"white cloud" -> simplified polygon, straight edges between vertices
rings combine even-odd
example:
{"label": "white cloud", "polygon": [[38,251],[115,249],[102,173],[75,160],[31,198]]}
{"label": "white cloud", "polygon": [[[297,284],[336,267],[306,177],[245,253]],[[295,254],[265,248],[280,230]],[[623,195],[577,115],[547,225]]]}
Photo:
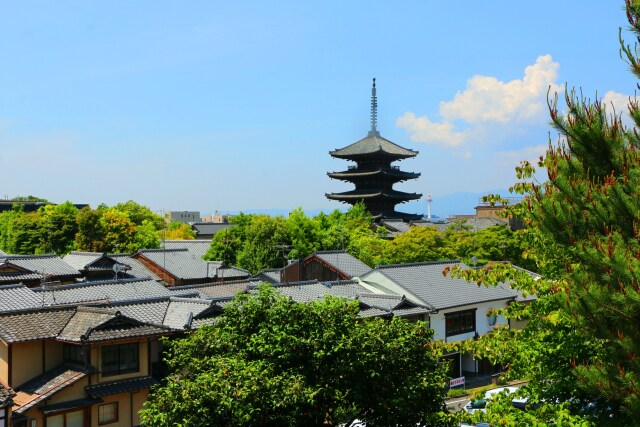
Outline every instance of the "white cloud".
{"label": "white cloud", "polygon": [[417,117],[412,112],[408,112],[398,118],[396,122],[396,126],[403,128],[410,134],[410,140],[417,142],[433,142],[451,146],[456,146],[461,144],[465,138],[465,132],[461,131],[455,131],[453,123],[447,122],[438,123],[431,121],[427,116]]}
{"label": "white cloud", "polygon": [[[559,92],[563,89],[556,82],[559,65],[550,55],[538,56],[535,64],[525,67],[523,79],[504,82],[494,77],[476,75],[468,80],[466,89],[457,93],[451,101],[442,101],[439,106],[440,122],[434,121],[425,116],[418,117],[409,111],[397,119],[396,125],[409,133],[410,139],[417,142],[441,144],[454,147],[468,142],[473,136],[478,134],[478,129],[490,126],[507,126],[517,123],[538,123],[547,119],[546,96],[548,89]],[[463,130],[458,130],[455,124],[459,121],[471,126]]]}
{"label": "white cloud", "polygon": [[633,122],[628,112],[628,106],[630,101],[630,97],[631,96],[612,91],[607,91],[602,99],[602,104],[606,107],[607,111],[613,114],[615,111],[615,114],[622,117],[622,123],[628,127],[633,127]]}
{"label": "white cloud", "polygon": [[545,155],[548,148],[548,144],[540,144],[540,145],[525,147],[519,150],[507,151],[501,151],[497,153],[497,162],[500,166],[513,167],[517,166],[521,161],[525,160],[529,161],[532,165],[536,166],[538,161],[539,157]]}

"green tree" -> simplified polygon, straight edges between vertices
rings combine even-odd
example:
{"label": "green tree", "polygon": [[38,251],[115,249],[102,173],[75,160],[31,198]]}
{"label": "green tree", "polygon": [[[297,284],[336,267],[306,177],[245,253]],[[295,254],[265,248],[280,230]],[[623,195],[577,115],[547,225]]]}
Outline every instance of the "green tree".
{"label": "green tree", "polygon": [[155,249],[160,247],[160,237],[152,221],[145,219],[141,224],[135,227],[134,243],[130,251],[135,252],[141,249]]}
{"label": "green tree", "polygon": [[442,258],[443,237],[435,227],[419,227],[413,226],[408,231],[399,235],[390,243],[386,257],[388,263],[396,264],[403,263],[422,262],[426,261],[441,260]]}
{"label": "green tree", "polygon": [[70,202],[68,201],[58,205],[47,205],[42,207],[38,210],[42,220],[41,228],[44,240],[44,250],[47,252],[53,252],[59,255],[65,255],[74,249],[75,245],[75,238],[78,231],[77,215],[79,210]]}
{"label": "green tree", "polygon": [[37,212],[21,213],[16,216],[11,227],[11,235],[8,246],[8,252],[14,254],[41,254],[46,252],[45,241],[43,237],[42,224],[42,218]]}
{"label": "green tree", "polygon": [[20,205],[13,205],[11,210],[0,213],[0,249],[8,253],[12,253],[13,249],[13,226],[16,218],[24,213],[24,208]]}
{"label": "green tree", "polygon": [[158,232],[159,237],[163,240],[194,240],[196,237],[196,233],[189,224],[178,222],[171,222],[166,228],[159,231]]}
{"label": "green tree", "polygon": [[76,246],[79,251],[98,252],[106,252],[106,247],[105,240],[106,232],[105,228],[101,220],[103,211],[91,209],[91,207],[87,206],[79,210],[76,216],[78,231],[75,238]]}
{"label": "green tree", "polygon": [[126,202],[116,204],[113,208],[121,212],[126,213],[129,219],[134,226],[141,226],[146,221],[150,222],[156,230],[160,230],[164,228],[165,222],[163,218],[159,215],[150,210],[147,206],[141,205],[136,202],[130,200]]}
{"label": "green tree", "polygon": [[267,215],[253,215],[251,220],[246,227],[246,237],[244,243],[236,254],[237,266],[248,270],[254,274],[266,268],[272,268],[278,266],[282,266],[283,261],[279,246],[290,242],[286,226],[286,222],[283,217],[271,217]]}
{"label": "green tree", "polygon": [[129,218],[127,214],[115,208],[110,208],[103,212],[100,218],[100,223],[105,232],[104,237],[104,251],[109,252],[122,253],[133,252],[137,249],[135,240],[136,228]]}
{"label": "green tree", "polygon": [[287,230],[287,237],[290,242],[291,248],[289,256],[293,259],[298,259],[306,257],[321,247],[320,228],[319,223],[308,217],[300,207],[289,214],[286,220],[285,226]]}
{"label": "green tree", "polygon": [[[525,255],[536,262],[545,279],[533,281],[521,274],[496,265],[468,276],[488,282],[515,278],[514,286],[538,295],[537,301],[527,306],[516,304],[505,313],[513,317],[527,316],[531,319],[523,331],[498,331],[477,343],[474,351],[501,354],[504,362],[509,362],[512,375],[526,375],[533,379],[528,388],[531,394],[548,402],[564,402],[563,408],[575,415],[580,415],[588,401],[593,412],[587,421],[600,425],[637,425],[640,418],[640,298],[640,196],[640,138],[635,130],[626,128],[619,113],[597,100],[592,102],[572,91],[565,91],[566,113],[560,114],[557,95],[549,101],[552,123],[560,135],[560,143],[551,146],[538,165],[547,170],[548,181],[541,183],[532,181],[534,168],[526,162],[517,169],[518,178],[524,179],[512,189],[526,196],[524,202],[510,209],[511,215],[522,217],[528,228],[525,237],[530,246]],[[636,40],[640,43],[640,1],[627,0],[626,11]],[[640,79],[640,60],[637,49],[622,44],[622,52],[636,77]],[[640,111],[636,100],[630,100],[628,110],[636,128],[640,127]]]}
{"label": "green tree", "polygon": [[348,427],[355,419],[366,421],[368,426],[396,426],[435,425],[443,408],[445,369],[431,347],[432,332],[423,322],[411,323],[401,319],[358,319],[358,302],[332,298],[305,304],[295,303],[264,284],[255,295],[237,296],[213,326],[204,326],[186,338],[173,341],[165,341],[167,348],[166,360],[171,372],[164,385],[153,390],[141,414],[143,425],[156,426],[329,426],[345,423]]}

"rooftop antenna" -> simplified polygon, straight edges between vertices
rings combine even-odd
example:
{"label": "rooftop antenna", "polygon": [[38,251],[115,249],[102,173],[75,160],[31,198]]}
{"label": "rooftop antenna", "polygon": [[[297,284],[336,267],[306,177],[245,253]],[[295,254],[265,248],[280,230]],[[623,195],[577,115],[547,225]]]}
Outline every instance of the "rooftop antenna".
{"label": "rooftop antenna", "polygon": [[431,206],[432,198],[430,194],[428,194],[427,197],[427,220],[430,221],[431,221]]}
{"label": "rooftop antenna", "polygon": [[369,136],[379,136],[379,132],[377,130],[377,100],[375,78],[373,78],[372,92],[371,97],[371,111],[370,115],[371,119],[371,129],[369,132]]}
{"label": "rooftop antenna", "polygon": [[115,263],[112,268],[115,274],[115,281],[119,280],[118,279],[118,274],[121,270],[122,272],[122,265],[118,263]]}
{"label": "rooftop antenna", "polygon": [[41,280],[42,298],[42,306],[45,307],[45,292],[50,290],[52,298],[53,304],[49,304],[54,306],[56,302],[54,288],[56,286],[50,286],[50,280],[53,274],[49,273],[45,273],[44,271],[40,272],[38,270],[34,270],[38,273],[42,274]]}

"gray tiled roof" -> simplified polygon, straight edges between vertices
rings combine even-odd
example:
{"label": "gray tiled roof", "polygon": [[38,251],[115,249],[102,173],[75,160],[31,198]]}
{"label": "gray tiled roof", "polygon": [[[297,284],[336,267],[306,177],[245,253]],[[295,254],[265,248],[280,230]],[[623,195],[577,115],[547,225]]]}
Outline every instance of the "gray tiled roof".
{"label": "gray tiled roof", "polygon": [[131,257],[131,254],[109,254],[108,256],[113,259],[122,264],[126,265],[131,268],[122,273],[122,277],[137,278],[152,278],[156,280],[161,280],[161,278],[155,274],[152,270],[149,269],[136,259]]}
{"label": "gray tiled roof", "polygon": [[169,305],[167,309],[163,324],[174,329],[187,329],[191,328],[193,319],[210,310],[214,304],[212,301],[197,299],[171,298]]}
{"label": "gray tiled roof", "polygon": [[117,317],[117,311],[108,309],[89,307],[78,307],[72,317],[59,334],[58,338],[64,341],[80,341],[89,337],[91,330],[104,323]]}
{"label": "gray tiled roof", "polygon": [[165,249],[187,249],[187,251],[198,258],[202,258],[211,246],[211,240],[166,240],[162,242]]}
{"label": "gray tiled roof", "polygon": [[108,327],[92,330],[88,338],[88,341],[93,342],[118,340],[120,339],[145,337],[157,335],[165,335],[170,332],[169,328],[165,328],[160,326],[141,324],[137,325],[121,321],[117,322],[113,321]]}
{"label": "gray tiled roof", "polygon": [[0,409],[2,409],[13,405],[12,397],[14,396],[14,391],[10,388],[6,388],[1,382],[0,384]]}
{"label": "gray tiled roof", "polygon": [[416,156],[419,152],[404,148],[376,134],[370,134],[368,136],[356,142],[341,149],[337,149],[330,152],[330,155],[339,158],[347,158],[353,156],[370,155],[380,153],[388,154],[399,159],[412,157]]}
{"label": "gray tiled roof", "polygon": [[297,302],[311,302],[320,300],[327,296],[331,296],[359,300],[361,304],[359,317],[387,316],[392,315],[401,317],[415,315],[426,314],[431,311],[426,307],[407,301],[403,296],[386,294],[374,294],[358,283],[353,281],[330,282],[322,283],[315,281],[302,282],[272,285],[278,292],[289,297]]}
{"label": "gray tiled roof", "polygon": [[80,342],[84,341],[92,342],[139,337],[168,333],[168,328],[164,328],[160,326],[150,325],[142,323],[138,320],[122,316],[120,312],[111,308],[83,307],[78,307],[74,315],[56,338],[61,341]]}
{"label": "gray tiled roof", "polygon": [[273,285],[276,290],[281,294],[289,297],[297,302],[309,302],[321,300],[328,295],[333,295],[330,290],[330,288],[314,280],[312,281],[290,283]]}
{"label": "gray tiled roof", "polygon": [[131,318],[136,319],[142,322],[158,325],[162,324],[167,309],[169,305],[169,297],[164,296],[159,298],[134,300],[130,301],[116,302],[108,304],[109,307],[120,312],[125,316]]}
{"label": "gray tiled roof", "polygon": [[85,372],[74,367],[66,365],[63,365],[46,372],[39,376],[16,388],[16,394],[14,401],[18,407],[14,411],[18,413],[23,413],[35,405],[49,398],[63,389],[73,384],[86,376]]}
{"label": "gray tiled roof", "polygon": [[208,265],[207,262],[196,256],[185,249],[158,249],[156,250],[141,250],[136,255],[147,259],[157,266],[178,279],[191,279],[214,278],[216,275],[216,267],[212,265]]}
{"label": "gray tiled roof", "polygon": [[361,275],[371,270],[371,268],[358,259],[346,252],[341,250],[335,250],[333,251],[320,251],[316,252],[312,255],[317,257],[341,271],[351,278]]}
{"label": "gray tiled roof", "polygon": [[112,272],[115,264],[118,263],[123,264],[123,270],[129,270],[129,266],[121,261],[116,260],[112,257],[102,253],[92,252],[71,252],[62,259],[74,268],[80,271],[107,271]]}
{"label": "gray tiled roof", "polygon": [[466,269],[466,266],[458,261],[444,261],[440,262],[433,262],[380,266],[360,278],[365,282],[373,281],[376,274],[382,274],[421,300],[422,303],[435,309],[443,309],[491,301],[515,299],[518,294],[505,285],[494,287],[478,286],[463,279],[443,275],[444,268],[448,266],[459,265]]}
{"label": "gray tiled roof", "polygon": [[151,377],[144,377],[138,378],[117,381],[108,383],[101,383],[84,387],[88,395],[94,398],[101,398],[106,396],[123,393],[129,393],[144,389],[147,389],[154,385],[159,384],[157,380]]}
{"label": "gray tiled roof", "polygon": [[322,284],[329,289],[330,294],[335,296],[349,298],[353,298],[363,294],[370,294],[370,291],[357,282],[353,280],[325,282]]}
{"label": "gray tiled roof", "polygon": [[43,276],[50,275],[54,277],[66,277],[64,276],[80,277],[81,275],[79,271],[68,264],[61,258],[58,255],[52,254],[46,255],[11,255],[6,257],[5,260],[10,262],[15,265],[22,267],[31,271],[41,273]]}
{"label": "gray tiled roof", "polygon": [[0,287],[0,312],[12,311],[42,306],[42,299],[37,296],[32,290],[22,285],[5,285]]}
{"label": "gray tiled roof", "polygon": [[192,225],[192,229],[196,232],[198,236],[212,236],[221,230],[229,228],[233,226],[233,224],[227,223],[198,222],[193,224]]}
{"label": "gray tiled roof", "polygon": [[[87,341],[91,342],[148,336],[169,333],[171,329],[162,325],[169,304],[168,297],[164,303],[156,299],[154,303],[149,302],[147,307],[141,308],[146,302],[129,303],[131,316],[123,315],[121,306],[108,306],[101,308],[92,306],[41,308],[3,313],[0,313],[0,339],[9,343],[45,339],[56,339],[61,341],[74,342]],[[196,312],[194,316],[202,314],[202,309]],[[212,305],[211,301],[202,304]],[[156,314],[151,315],[154,309]]]}
{"label": "gray tiled roof", "polygon": [[268,269],[260,271],[258,274],[252,277],[253,280],[258,281],[270,283],[276,283],[280,282],[281,278],[281,271],[280,267],[275,269]]}
{"label": "gray tiled roof", "polygon": [[0,257],[8,255],[7,254],[7,253],[1,250],[0,251]]}
{"label": "gray tiled roof", "polygon": [[37,293],[39,298],[44,298],[46,305],[53,305],[75,304],[83,302],[127,300],[165,296],[171,295],[167,288],[156,281],[148,279],[127,279],[115,281],[115,280],[92,282],[86,282],[68,285],[52,286],[44,290],[40,288],[34,288],[33,291]]}
{"label": "gray tiled roof", "polygon": [[222,261],[207,261],[210,265],[210,269],[216,269],[218,279],[233,280],[237,280],[249,278],[251,275],[249,271],[237,267],[229,266],[222,266],[224,265]]}
{"label": "gray tiled roof", "polygon": [[431,312],[429,308],[407,300],[404,296],[384,294],[359,294],[358,299],[369,306],[392,312],[396,316],[402,317],[427,314]]}
{"label": "gray tiled roof", "polygon": [[0,339],[6,342],[19,342],[51,338],[56,337],[75,313],[75,308],[71,307],[62,307],[58,308],[34,309],[16,312],[0,313]]}
{"label": "gray tiled roof", "polygon": [[209,299],[212,298],[222,298],[235,296],[239,293],[246,292],[248,288],[254,285],[254,281],[246,280],[221,283],[215,283],[181,286],[177,286],[168,288],[171,293],[176,296],[191,292],[197,292],[201,298]]}
{"label": "gray tiled roof", "polygon": [[77,252],[73,251],[62,258],[68,264],[77,270],[84,270],[86,266],[97,260],[101,258],[104,254],[97,252]]}
{"label": "gray tiled roof", "polygon": [[[23,272],[0,272],[0,284],[16,284],[21,283],[27,281],[31,281],[43,279],[41,274],[25,271]],[[8,265],[5,263],[0,263],[0,267],[5,267]]]}

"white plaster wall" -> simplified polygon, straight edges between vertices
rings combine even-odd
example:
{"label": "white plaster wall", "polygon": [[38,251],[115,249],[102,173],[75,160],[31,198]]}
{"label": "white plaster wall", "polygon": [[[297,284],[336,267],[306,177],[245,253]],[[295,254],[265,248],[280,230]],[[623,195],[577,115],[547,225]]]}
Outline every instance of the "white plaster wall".
{"label": "white plaster wall", "polygon": [[[450,337],[446,337],[445,332],[445,314],[473,309],[476,308],[476,328],[479,335],[485,334],[494,329],[488,325],[488,319],[486,315],[487,311],[491,309],[496,309],[505,308],[507,301],[503,300],[501,301],[495,301],[476,304],[458,307],[446,310],[442,310],[437,313],[430,313],[430,325],[434,332],[434,340],[442,339],[448,342],[454,342],[474,338],[475,331]],[[498,316],[496,322],[496,326],[509,324],[503,316]]]}

